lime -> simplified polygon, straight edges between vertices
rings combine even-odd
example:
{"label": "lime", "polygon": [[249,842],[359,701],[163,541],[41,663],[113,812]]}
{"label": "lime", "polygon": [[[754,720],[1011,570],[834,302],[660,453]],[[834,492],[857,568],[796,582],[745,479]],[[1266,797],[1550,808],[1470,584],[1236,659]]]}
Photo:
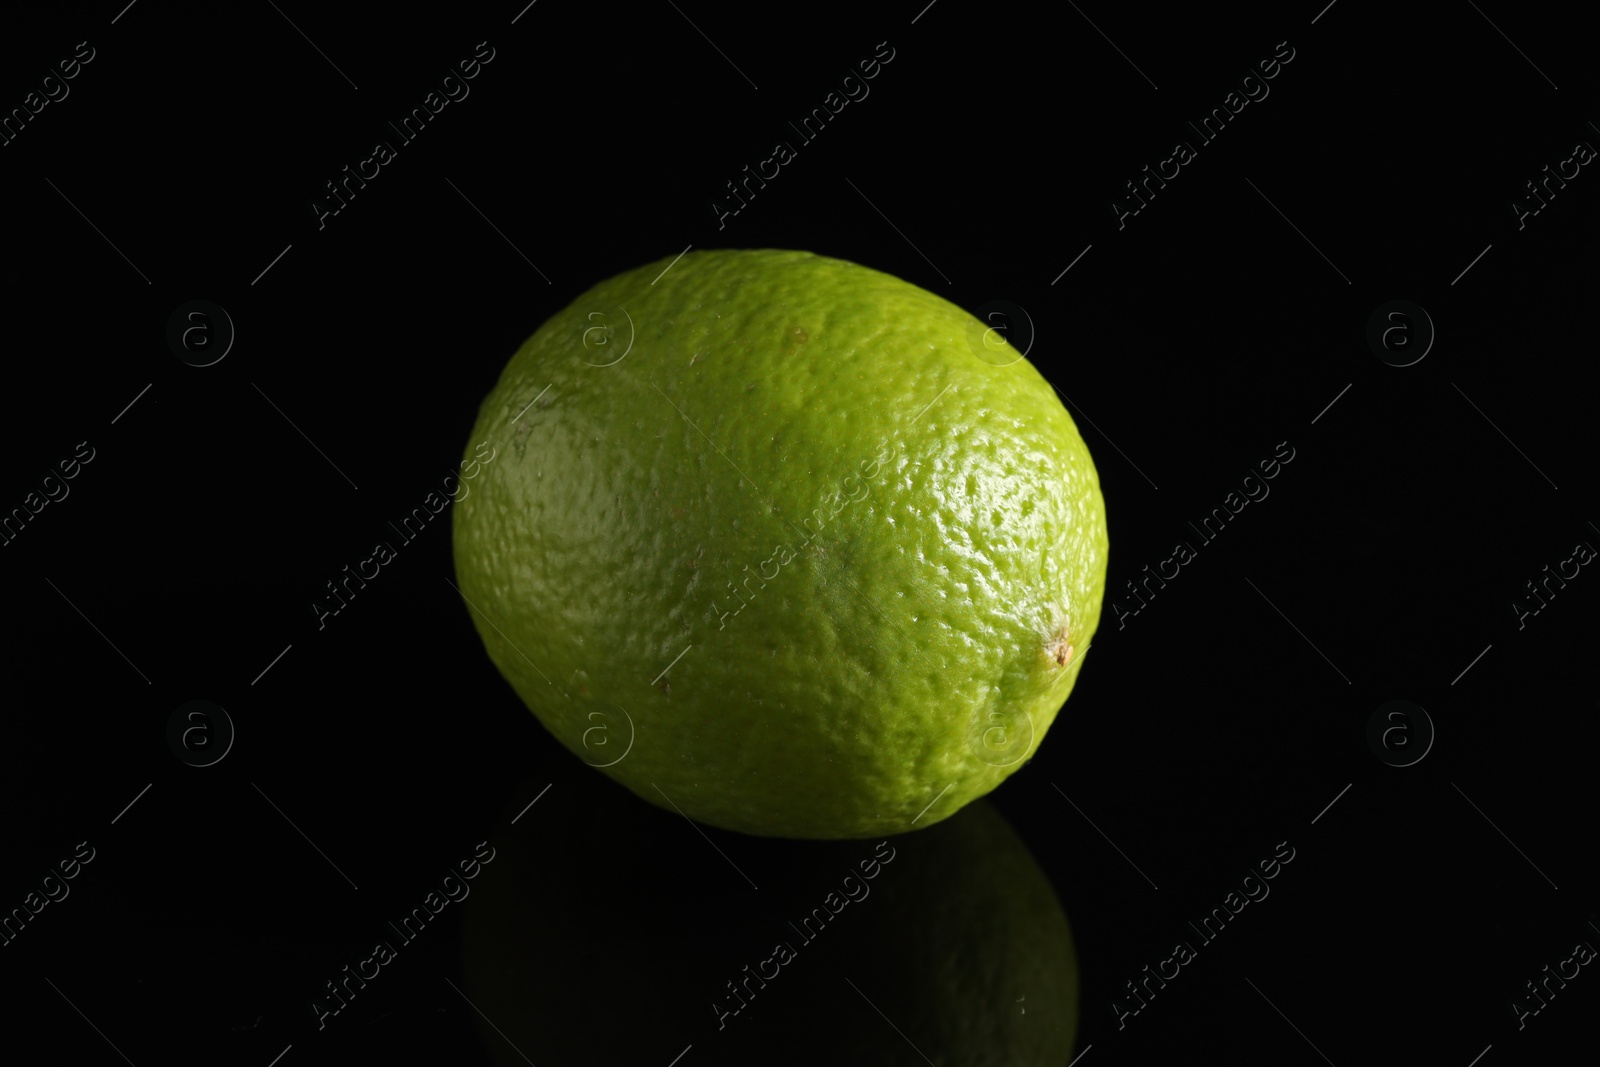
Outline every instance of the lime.
{"label": "lime", "polygon": [[492,662],[549,731],[569,750],[648,801],[726,830],[800,838],[868,838],[930,826],[993,789],[1031,757],[1072,688],[1100,616],[1108,549],[1104,504],[1090,453],[1051,386],[1000,334],[950,302],[888,274],[801,251],[731,250],[691,253],[638,268],[597,285],[544,324],[516,351],[479,411],[452,523],[459,588]]}

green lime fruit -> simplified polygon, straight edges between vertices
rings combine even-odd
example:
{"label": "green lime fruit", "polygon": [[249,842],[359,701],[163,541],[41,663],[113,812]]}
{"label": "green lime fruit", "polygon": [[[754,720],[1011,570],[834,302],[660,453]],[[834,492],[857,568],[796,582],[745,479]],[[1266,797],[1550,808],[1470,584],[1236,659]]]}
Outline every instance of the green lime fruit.
{"label": "green lime fruit", "polygon": [[876,838],[934,824],[993,789],[1031,757],[1073,687],[1100,617],[1108,550],[1104,504],[1090,453],[1051,385],[997,331],[943,298],[876,270],[800,251],[731,250],[690,253],[602,281],[545,323],[516,352],[479,410],[452,522],[458,585],[491,660],[540,721],[566,748],[646,800],[722,829],[795,838]]}
{"label": "green lime fruit", "polygon": [[[1079,968],[1071,925],[1055,890],[1022,839],[988,800],[978,800],[934,828],[868,841],[723,840],[756,892],[674,814],[639,804],[593,775],[560,780],[499,844],[462,907],[461,969],[484,1045],[495,1064],[548,1067],[588,1064],[666,1063],[685,1049],[700,1067],[789,1064],[888,1067],[1065,1067],[1074,1053],[1081,1011]],[[525,782],[504,814],[509,820],[549,781]]]}

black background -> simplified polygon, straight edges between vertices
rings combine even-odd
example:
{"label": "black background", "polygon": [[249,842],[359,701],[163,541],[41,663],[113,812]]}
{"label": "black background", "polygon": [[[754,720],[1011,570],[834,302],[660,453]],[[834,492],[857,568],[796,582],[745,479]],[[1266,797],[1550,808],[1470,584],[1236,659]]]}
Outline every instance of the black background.
{"label": "black background", "polygon": [[[320,1031],[307,1002],[476,842],[535,858],[553,826],[589,823],[593,862],[553,858],[549,875],[580,902],[640,834],[670,849],[672,870],[630,886],[633,900],[692,884],[716,917],[693,932],[708,957],[749,959],[781,916],[672,812],[599,820],[621,792],[553,742],[493,669],[457,594],[442,520],[321,631],[308,601],[455,468],[481,400],[520,341],[598,279],[692,248],[801,247],[891,272],[975,312],[996,300],[1026,311],[1033,363],[1061,390],[1097,462],[1111,525],[1107,607],[1078,687],[1034,760],[991,797],[1052,881],[1073,927],[1081,971],[1081,1062],[1154,1062],[1222,1053],[1245,1062],[1547,1063],[1560,1047],[1593,1045],[1599,979],[1588,966],[1520,1030],[1510,1002],[1582,939],[1597,944],[1593,567],[1519,624],[1510,603],[1582,541],[1599,546],[1590,363],[1598,179],[1587,166],[1521,228],[1510,205],[1524,183],[1599,138],[1592,56],[1573,13],[1504,5],[1431,5],[1425,17],[1353,0],[1260,10],[956,3],[761,8],[688,4],[319,8],[114,2],[9,11],[0,44],[0,106],[10,110],[85,39],[95,57],[0,153],[6,343],[0,508],[15,508],[84,440],[95,458],[0,551],[8,616],[1,907],[87,839],[97,857],[0,955],[8,1043],[41,1045],[62,1062],[332,1062],[353,1057],[488,1063],[493,1039],[463,994],[456,907]],[[1281,841],[1296,849],[1272,890],[1144,1010],[1120,1021],[1110,1002]],[[471,87],[320,229],[309,202],[482,40],[495,51]],[[1295,450],[1271,489],[1121,628],[1112,602],[1281,441]],[[883,41],[895,50],[869,89],[721,229],[709,203]],[[1121,227],[1109,202],[1285,40],[1295,57],[1195,160]],[[164,731],[174,708],[196,698],[224,707],[238,734],[225,760],[202,769],[178,761]],[[225,307],[237,335],[220,363],[189,366],[165,342],[172,311],[197,298]],[[1366,741],[1372,711],[1397,698],[1425,707],[1436,737],[1420,763],[1386,766]],[[1398,298],[1425,308],[1437,337],[1421,362],[1393,367],[1367,344],[1373,310]],[[637,1022],[618,976],[675,973],[646,941],[621,958],[578,954],[569,982]],[[637,1039],[660,1063],[727,1062],[713,1018],[701,1010]],[[760,881],[803,852],[710,829],[708,838]],[[552,910],[553,941],[622,919]],[[557,1031],[561,1014],[530,1003],[529,1016]]]}

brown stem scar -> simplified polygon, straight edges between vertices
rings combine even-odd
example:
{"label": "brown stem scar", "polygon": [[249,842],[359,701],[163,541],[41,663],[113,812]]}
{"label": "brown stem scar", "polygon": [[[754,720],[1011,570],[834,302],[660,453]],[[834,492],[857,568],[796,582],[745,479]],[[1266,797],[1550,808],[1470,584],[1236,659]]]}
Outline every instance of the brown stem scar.
{"label": "brown stem scar", "polygon": [[1053,656],[1057,665],[1064,667],[1072,658],[1074,650],[1069,641],[1069,634],[1067,628],[1063,627],[1058,633],[1048,649]]}

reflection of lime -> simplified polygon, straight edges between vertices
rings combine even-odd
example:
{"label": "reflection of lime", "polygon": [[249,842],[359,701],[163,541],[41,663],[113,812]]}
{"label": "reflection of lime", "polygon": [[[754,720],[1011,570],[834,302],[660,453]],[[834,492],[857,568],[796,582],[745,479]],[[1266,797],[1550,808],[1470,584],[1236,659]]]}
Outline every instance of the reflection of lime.
{"label": "reflection of lime", "polygon": [[[1053,889],[1024,844],[991,804],[981,800],[932,829],[877,841],[737,841],[740,867],[761,885],[756,893],[674,814],[655,811],[585,774],[588,783],[559,783],[478,878],[462,912],[464,990],[481,1016],[479,1030],[495,1062],[510,1067],[669,1062],[688,1045],[698,1067],[831,1064],[837,1067],[925,1067],[926,1063],[1003,1067],[1065,1067],[1073,1055],[1079,1015],[1079,976],[1071,928]],[[793,949],[789,962],[774,966],[775,941]],[[727,983],[744,981],[742,1009]]]}
{"label": "reflection of lime", "polygon": [[[1069,923],[1050,883],[1015,832],[989,803],[981,801],[931,832],[914,838],[943,837],[926,850],[891,840],[906,861],[891,864],[875,884],[882,898],[870,921],[885,927],[868,935],[862,951],[850,953],[862,963],[849,976],[884,1014],[937,1063],[1063,1067],[1071,1059],[1079,1013],[1079,983],[1076,956]],[[881,1027],[864,1061],[879,1065],[927,1063],[890,1029]]]}
{"label": "reflection of lime", "polygon": [[[482,407],[470,443],[512,444],[483,466],[453,515],[459,585],[493,662],[550,731],[580,757],[591,711],[628,707],[637,733],[631,753],[605,771],[643,798],[725,829],[802,838],[863,838],[930,826],[997,786],[1033,752],[1071,689],[1100,615],[1107,556],[1106,520],[1095,467],[1070,417],[1048,384],[1026,360],[1005,356],[1000,336],[948,301],[880,272],[801,251],[712,251],[661,261],[603,282],[545,323],[516,353]],[[584,687],[562,686],[582,671]]]}

